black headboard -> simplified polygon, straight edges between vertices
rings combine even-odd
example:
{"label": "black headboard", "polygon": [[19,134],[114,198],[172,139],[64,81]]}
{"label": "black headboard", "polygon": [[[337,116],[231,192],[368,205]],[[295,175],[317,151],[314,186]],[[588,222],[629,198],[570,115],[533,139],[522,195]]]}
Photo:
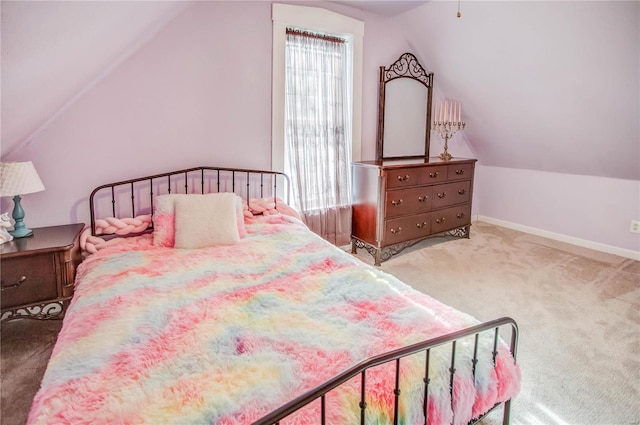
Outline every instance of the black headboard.
{"label": "black headboard", "polygon": [[[108,216],[116,218],[131,217],[153,213],[154,197],[158,195],[176,193],[207,193],[230,192],[236,193],[248,202],[252,198],[264,198],[273,197],[277,207],[279,198],[289,204],[290,182],[289,178],[285,173],[272,171],[202,166],[120,181],[99,186],[92,191],[90,198],[91,234],[96,236],[96,219]],[[153,229],[152,221],[147,231]]]}

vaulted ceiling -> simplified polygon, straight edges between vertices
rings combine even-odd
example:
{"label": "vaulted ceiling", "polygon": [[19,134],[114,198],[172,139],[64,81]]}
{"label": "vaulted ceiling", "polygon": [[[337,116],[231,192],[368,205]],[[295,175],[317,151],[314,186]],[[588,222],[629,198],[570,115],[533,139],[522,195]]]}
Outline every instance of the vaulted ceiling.
{"label": "vaulted ceiling", "polygon": [[121,1],[72,2],[60,1],[2,1],[1,5],[2,123],[2,156],[12,151],[17,144],[27,143],[70,104],[153,35],[186,6],[187,2]]}
{"label": "vaulted ceiling", "polygon": [[[640,2],[555,2],[462,2],[462,18],[456,18],[456,2],[412,1],[341,1],[335,3],[379,14],[401,28],[408,43],[424,65],[436,75],[436,98],[462,100],[466,125],[463,139],[484,165],[640,180]],[[106,73],[134,52],[187,6],[188,2],[147,1],[143,2],[24,2],[2,1],[2,158],[18,146],[24,146]]]}
{"label": "vaulted ceiling", "polygon": [[375,1],[370,1],[354,0],[352,1],[333,1],[333,2],[354,8],[363,10],[385,16],[395,16],[416,8],[427,2],[423,0],[411,0],[407,1],[399,0],[383,1],[385,0]]}
{"label": "vaulted ceiling", "polygon": [[482,2],[462,2],[462,18],[456,18],[456,4],[452,2],[430,2],[397,17],[410,44],[435,75],[435,85],[442,96],[463,101],[467,124],[464,134],[469,146],[484,165],[640,180],[640,2],[581,1]]}

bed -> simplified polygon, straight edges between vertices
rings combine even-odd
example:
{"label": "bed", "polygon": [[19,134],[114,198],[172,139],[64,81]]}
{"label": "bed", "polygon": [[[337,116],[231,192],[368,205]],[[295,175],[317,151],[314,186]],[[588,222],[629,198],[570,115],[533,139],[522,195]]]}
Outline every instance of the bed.
{"label": "bed", "polygon": [[[83,236],[83,244],[90,253],[78,268],[75,294],[65,314],[63,325],[28,418],[30,424],[375,424],[468,424],[502,404],[504,424],[510,420],[510,402],[520,388],[520,370],[516,363],[517,325],[510,317],[483,323],[416,290],[378,269],[368,265],[310,232],[287,204],[288,177],[278,172],[207,167],[197,167],[102,185],[90,195],[91,225]],[[219,243],[227,231],[233,239]],[[511,336],[503,342],[503,329]]]}

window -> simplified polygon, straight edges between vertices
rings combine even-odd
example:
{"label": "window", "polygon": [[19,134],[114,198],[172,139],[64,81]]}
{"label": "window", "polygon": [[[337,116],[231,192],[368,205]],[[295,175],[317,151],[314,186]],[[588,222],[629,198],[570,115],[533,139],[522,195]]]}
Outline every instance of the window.
{"label": "window", "polygon": [[332,34],[346,38],[350,38],[352,46],[352,97],[353,101],[351,127],[352,138],[351,155],[353,160],[360,160],[361,142],[362,76],[364,22],[319,8],[273,3],[272,8],[273,31],[272,108],[272,170],[284,171],[284,136],[285,86],[285,62],[286,28],[303,28],[321,33]]}
{"label": "window", "polygon": [[351,113],[351,44],[344,38],[318,34],[296,29],[287,29],[286,47],[285,98],[285,171],[293,180],[293,197],[295,205],[301,212],[350,205]]}
{"label": "window", "polygon": [[323,9],[277,4],[273,4],[273,64],[272,169],[287,172],[292,178],[293,196],[306,224],[317,234],[338,245],[348,244],[351,232],[350,179],[351,159],[360,160],[362,68],[362,40],[364,27],[362,22]]}

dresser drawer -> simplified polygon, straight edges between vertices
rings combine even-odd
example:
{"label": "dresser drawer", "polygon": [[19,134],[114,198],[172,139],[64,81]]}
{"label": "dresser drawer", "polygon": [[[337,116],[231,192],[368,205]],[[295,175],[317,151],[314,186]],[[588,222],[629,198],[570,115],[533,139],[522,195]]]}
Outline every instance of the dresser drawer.
{"label": "dresser drawer", "polygon": [[461,181],[457,182],[438,185],[433,187],[433,196],[432,205],[433,209],[443,208],[452,205],[469,202],[470,198],[470,181]]}
{"label": "dresser drawer", "polygon": [[420,184],[421,172],[422,168],[405,168],[401,169],[397,169],[389,170],[387,175],[386,184],[388,189],[395,188],[400,188],[414,186]]}
{"label": "dresser drawer", "polygon": [[405,168],[389,170],[387,177],[387,189],[408,187],[413,186],[434,184],[448,181],[448,165],[440,165],[438,166],[432,166]]}
{"label": "dresser drawer", "polygon": [[438,233],[470,224],[471,222],[471,204],[467,204],[436,211],[432,213],[431,228],[432,233]]}
{"label": "dresser drawer", "polygon": [[385,221],[384,232],[384,245],[388,245],[428,236],[431,232],[430,230],[431,216],[430,212],[423,214],[418,214],[407,217],[397,218]]}
{"label": "dresser drawer", "polygon": [[447,170],[448,181],[456,180],[465,179],[471,179],[473,172],[473,164],[466,163],[468,164],[456,164],[448,165]]}
{"label": "dresser drawer", "polygon": [[427,212],[431,209],[432,195],[433,190],[431,186],[393,190],[387,192],[385,198],[385,218],[394,217],[422,212]]}
{"label": "dresser drawer", "polygon": [[1,308],[16,306],[46,300],[54,299],[58,297],[54,254],[49,253],[16,258],[2,259],[1,264],[2,269],[1,282]]}
{"label": "dresser drawer", "polygon": [[448,166],[442,165],[441,166],[423,167],[421,168],[420,179],[420,184],[433,184],[442,182],[446,182],[448,177]]}

